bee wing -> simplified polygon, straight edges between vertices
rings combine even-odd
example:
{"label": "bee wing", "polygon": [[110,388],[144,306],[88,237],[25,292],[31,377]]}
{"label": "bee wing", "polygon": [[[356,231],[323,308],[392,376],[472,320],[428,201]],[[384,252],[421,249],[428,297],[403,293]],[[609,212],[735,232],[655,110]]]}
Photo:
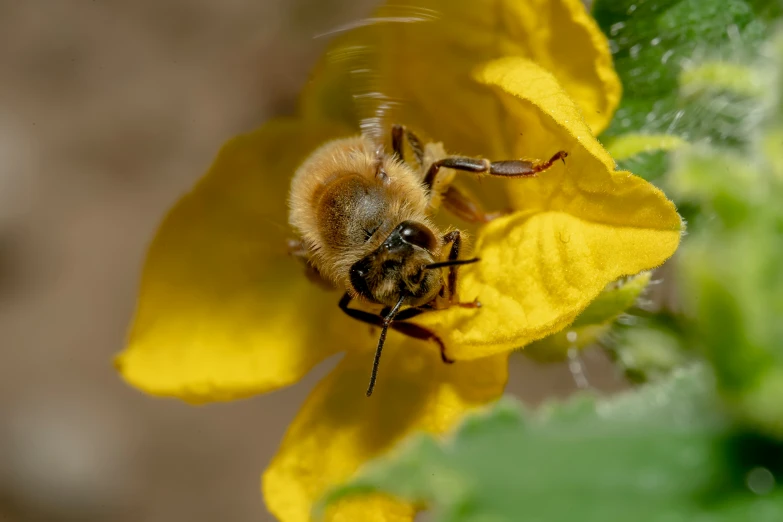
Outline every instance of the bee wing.
{"label": "bee wing", "polygon": [[392,124],[397,122],[391,120],[395,108],[407,102],[400,92],[394,92],[395,79],[388,77],[394,73],[384,66],[385,60],[380,51],[381,44],[399,37],[400,26],[407,24],[428,24],[440,19],[436,10],[413,6],[384,6],[371,17],[353,21],[321,34],[316,37],[336,37],[321,68],[328,76],[332,73],[343,82],[344,95],[349,98],[343,101],[351,105],[346,116],[354,126],[358,122],[362,133],[380,144],[384,143]]}

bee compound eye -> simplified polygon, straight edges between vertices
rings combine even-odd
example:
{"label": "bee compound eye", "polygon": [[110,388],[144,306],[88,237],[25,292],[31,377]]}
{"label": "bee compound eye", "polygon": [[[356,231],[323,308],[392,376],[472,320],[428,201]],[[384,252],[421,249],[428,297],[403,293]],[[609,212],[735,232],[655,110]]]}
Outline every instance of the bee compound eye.
{"label": "bee compound eye", "polygon": [[412,222],[405,222],[400,230],[400,237],[406,242],[412,245],[420,247],[427,250],[431,250],[435,247],[436,241],[434,235],[423,224]]}

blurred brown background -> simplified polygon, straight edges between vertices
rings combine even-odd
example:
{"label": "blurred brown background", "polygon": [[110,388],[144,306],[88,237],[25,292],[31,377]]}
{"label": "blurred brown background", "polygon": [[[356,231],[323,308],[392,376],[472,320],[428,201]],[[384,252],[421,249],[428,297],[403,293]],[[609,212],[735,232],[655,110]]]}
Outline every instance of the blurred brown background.
{"label": "blurred brown background", "polygon": [[[111,356],[120,349],[133,306],[138,275],[145,247],[165,209],[207,168],[220,145],[231,136],[254,127],[273,114],[290,111],[310,68],[327,41],[312,36],[364,15],[372,0],[221,0],[60,0],[0,0],[0,521],[126,521],[143,522],[270,521],[259,493],[259,476],[312,383],[329,368],[329,362],[297,387],[247,401],[196,408],[171,400],[151,399],[124,385],[112,369]],[[511,390],[535,404],[548,395],[569,393],[576,385],[566,366],[537,367],[517,357],[513,365]],[[587,355],[589,382],[607,390],[620,385],[604,362]]]}

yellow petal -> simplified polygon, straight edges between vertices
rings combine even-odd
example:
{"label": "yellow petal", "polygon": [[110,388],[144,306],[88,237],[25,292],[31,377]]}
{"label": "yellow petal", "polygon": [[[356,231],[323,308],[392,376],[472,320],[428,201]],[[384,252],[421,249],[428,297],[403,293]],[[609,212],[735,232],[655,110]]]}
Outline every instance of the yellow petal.
{"label": "yellow petal", "polygon": [[529,150],[544,158],[561,149],[570,153],[567,159],[535,178],[509,181],[507,185],[516,213],[492,222],[480,232],[475,250],[482,261],[461,269],[461,301],[478,298],[484,306],[476,311],[457,308],[423,315],[416,321],[435,330],[446,341],[451,358],[472,359],[516,348],[566,327],[601,291],[606,284],[620,277],[657,267],[673,254],[680,241],[681,221],[673,204],[656,187],[626,171],[614,171],[614,162],[590,132],[579,111],[550,74],[525,59],[512,58],[493,61],[477,71],[476,79],[493,90],[505,116],[508,135],[518,136],[511,156],[525,156]]}
{"label": "yellow petal", "polygon": [[136,315],[125,351],[116,358],[118,368],[128,383],[155,395],[175,396],[194,402],[230,399],[275,389],[296,381],[320,360],[354,342],[341,334],[347,328],[355,328],[355,322],[341,315],[337,307],[339,293],[322,291],[307,280],[301,264],[287,255],[285,239],[288,235],[286,202],[289,180],[298,163],[317,145],[340,134],[341,129],[282,120],[269,123],[255,132],[232,139],[223,148],[206,176],[167,214],[149,250],[144,267]]}
{"label": "yellow petal", "polygon": [[554,74],[565,90],[581,107],[585,119],[595,134],[607,127],[621,98],[621,84],[614,70],[607,40],[580,0],[401,0],[384,6],[374,16],[375,23],[353,30],[339,38],[319,66],[303,97],[303,111],[306,116],[335,119],[354,126],[359,118],[380,116],[377,109],[383,105],[380,124],[405,123],[432,139],[445,142],[448,150],[465,154],[503,157],[504,116],[490,97],[485,96],[470,80],[471,71],[479,64],[504,56],[529,58]]}
{"label": "yellow petal", "polygon": [[[439,433],[446,431],[469,409],[500,397],[507,378],[507,355],[448,365],[441,361],[438,349],[428,343],[407,340],[393,332],[382,357],[377,385],[371,398],[365,396],[372,359],[372,352],[349,352],[334,371],[316,387],[290,427],[279,451],[263,477],[263,490],[268,508],[282,522],[309,522],[312,504],[330,487],[350,477],[360,465],[388,449],[403,436],[415,430]],[[340,503],[328,512],[326,520],[332,522],[374,522],[411,521],[414,513],[414,507],[379,496],[374,496]]]}

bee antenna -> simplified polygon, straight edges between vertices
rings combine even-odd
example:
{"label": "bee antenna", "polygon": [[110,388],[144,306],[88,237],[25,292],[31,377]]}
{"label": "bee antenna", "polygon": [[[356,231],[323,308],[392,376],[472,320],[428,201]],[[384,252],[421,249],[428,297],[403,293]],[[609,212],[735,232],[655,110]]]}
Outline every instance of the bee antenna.
{"label": "bee antenna", "polygon": [[473,259],[461,260],[451,260],[429,264],[424,266],[424,269],[434,269],[452,266],[457,266],[471,264],[480,261],[480,258],[471,258]]}
{"label": "bee antenna", "polygon": [[379,339],[374,358],[369,385],[366,394],[367,398],[371,396],[375,386],[380,359],[385,341],[389,325],[390,325],[400,309],[406,296],[404,294],[387,315],[383,319],[383,324],[381,333]]}

